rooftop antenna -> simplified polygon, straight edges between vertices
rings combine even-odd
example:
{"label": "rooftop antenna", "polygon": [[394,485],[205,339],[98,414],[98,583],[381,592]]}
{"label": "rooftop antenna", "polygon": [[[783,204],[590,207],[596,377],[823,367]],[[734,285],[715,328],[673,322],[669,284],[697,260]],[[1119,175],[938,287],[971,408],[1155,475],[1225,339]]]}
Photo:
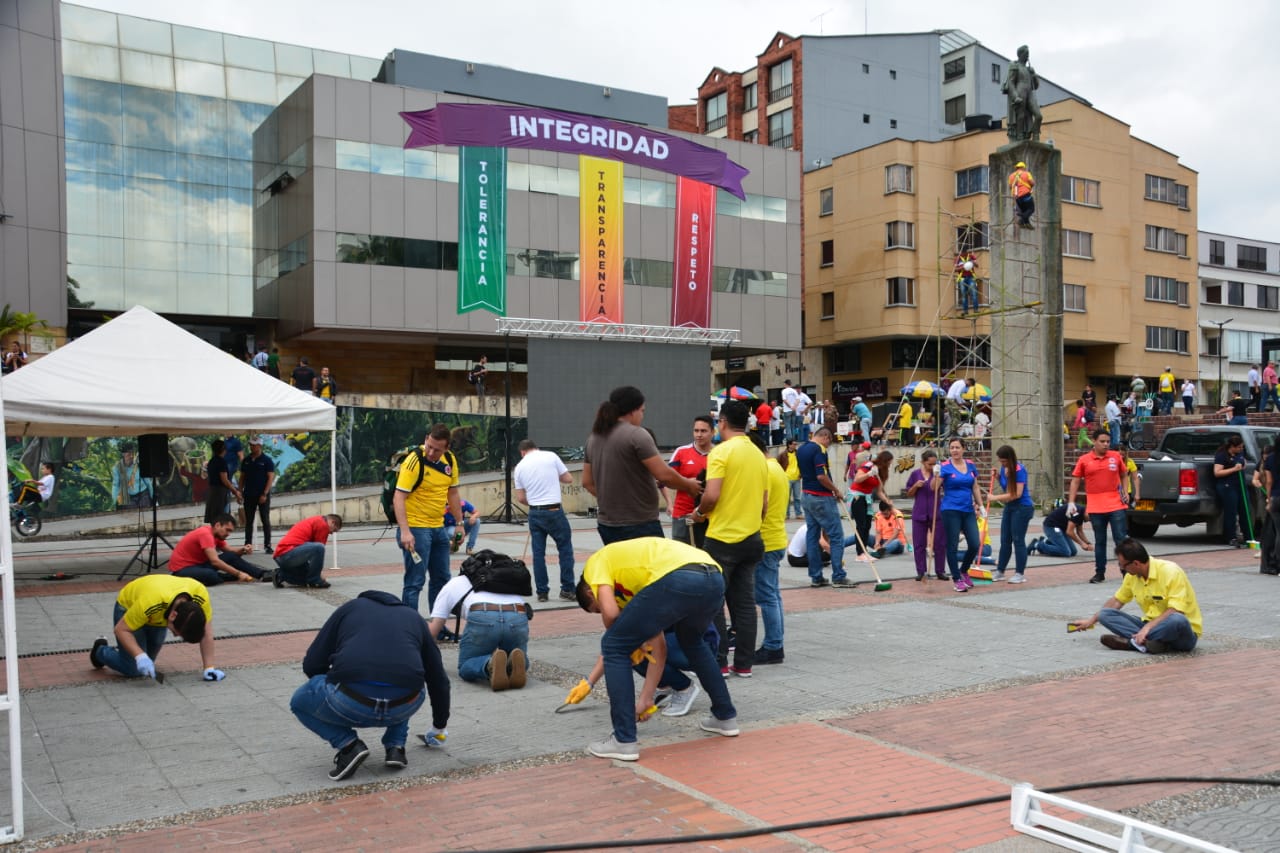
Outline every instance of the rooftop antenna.
{"label": "rooftop antenna", "polygon": [[810,19],[813,21],[817,21],[819,24],[819,34],[824,35],[824,23],[823,18],[834,10],[830,8]]}

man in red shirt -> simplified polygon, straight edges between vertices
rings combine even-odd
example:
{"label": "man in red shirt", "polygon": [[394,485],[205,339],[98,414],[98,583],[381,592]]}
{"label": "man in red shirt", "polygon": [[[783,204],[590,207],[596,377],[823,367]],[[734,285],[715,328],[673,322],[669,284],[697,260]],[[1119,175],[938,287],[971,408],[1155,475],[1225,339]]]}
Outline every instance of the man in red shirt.
{"label": "man in red shirt", "polygon": [[1068,518],[1078,515],[1078,508],[1075,502],[1081,482],[1084,483],[1088,514],[1094,530],[1095,546],[1095,573],[1089,583],[1104,582],[1107,558],[1107,530],[1109,526],[1116,545],[1127,537],[1127,496],[1129,492],[1129,473],[1126,463],[1118,452],[1110,450],[1110,434],[1107,428],[1099,426],[1093,429],[1093,449],[1079,458],[1073,471],[1068,498]]}
{"label": "man in red shirt", "polygon": [[343,525],[342,518],[335,514],[311,516],[293,525],[285,536],[278,542],[273,555],[278,568],[274,578],[274,586],[279,589],[287,582],[293,585],[311,588],[329,588],[331,584],[322,578],[325,555],[325,547],[329,534],[339,531]]}
{"label": "man in red shirt", "polygon": [[[712,419],[705,415],[698,415],[693,421],[693,442],[676,448],[669,461],[669,465],[681,475],[704,483],[708,457],[713,445],[712,438],[715,429]],[[673,500],[671,490],[664,487],[664,495],[671,510],[672,522],[672,538],[698,548],[703,547],[708,524],[706,520],[695,524],[690,516],[695,506],[694,500],[687,492],[677,492]],[[694,541],[689,540],[691,530]]]}
{"label": "man in red shirt", "polygon": [[251,553],[253,549],[250,544],[229,549],[226,539],[235,530],[235,521],[229,514],[221,513],[216,515],[210,523],[197,528],[184,536],[173,550],[169,563],[170,572],[176,576],[194,579],[208,587],[227,581],[253,582],[265,578],[266,571],[244,560],[243,555]]}
{"label": "man in red shirt", "polygon": [[755,414],[757,423],[756,430],[759,435],[764,439],[766,446],[771,446],[771,432],[770,425],[773,414],[773,410],[767,400],[763,400],[755,410]]}

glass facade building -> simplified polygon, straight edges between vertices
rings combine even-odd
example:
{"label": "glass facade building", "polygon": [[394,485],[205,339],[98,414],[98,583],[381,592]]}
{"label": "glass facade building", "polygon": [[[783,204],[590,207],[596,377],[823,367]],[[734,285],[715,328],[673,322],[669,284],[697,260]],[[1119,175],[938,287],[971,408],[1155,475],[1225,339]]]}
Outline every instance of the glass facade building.
{"label": "glass facade building", "polygon": [[158,22],[64,3],[61,12],[66,163],[68,274],[79,286],[69,291],[69,309],[91,308],[95,319],[104,311],[126,310],[137,303],[162,313],[253,321],[253,296],[253,132],[279,103],[313,73],[371,81],[382,61]]}

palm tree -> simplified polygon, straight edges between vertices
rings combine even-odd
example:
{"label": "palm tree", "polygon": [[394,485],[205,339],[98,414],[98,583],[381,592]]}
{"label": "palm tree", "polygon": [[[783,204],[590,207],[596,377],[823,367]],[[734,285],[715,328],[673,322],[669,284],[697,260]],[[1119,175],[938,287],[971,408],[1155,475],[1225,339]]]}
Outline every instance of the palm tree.
{"label": "palm tree", "polygon": [[0,338],[16,333],[22,334],[22,344],[24,351],[29,347],[29,337],[32,330],[37,329],[48,329],[48,323],[33,312],[14,312],[8,303],[0,312]]}

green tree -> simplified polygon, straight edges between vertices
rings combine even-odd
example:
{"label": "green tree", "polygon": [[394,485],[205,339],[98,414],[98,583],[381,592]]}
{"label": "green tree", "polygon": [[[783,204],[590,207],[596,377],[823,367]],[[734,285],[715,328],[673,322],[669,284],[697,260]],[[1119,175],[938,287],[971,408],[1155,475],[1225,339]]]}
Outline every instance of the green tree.
{"label": "green tree", "polygon": [[48,323],[33,312],[13,312],[10,305],[6,304],[0,312],[0,338],[16,333],[22,335],[22,342],[24,351],[29,347],[29,337],[32,330],[39,328],[48,328]]}

